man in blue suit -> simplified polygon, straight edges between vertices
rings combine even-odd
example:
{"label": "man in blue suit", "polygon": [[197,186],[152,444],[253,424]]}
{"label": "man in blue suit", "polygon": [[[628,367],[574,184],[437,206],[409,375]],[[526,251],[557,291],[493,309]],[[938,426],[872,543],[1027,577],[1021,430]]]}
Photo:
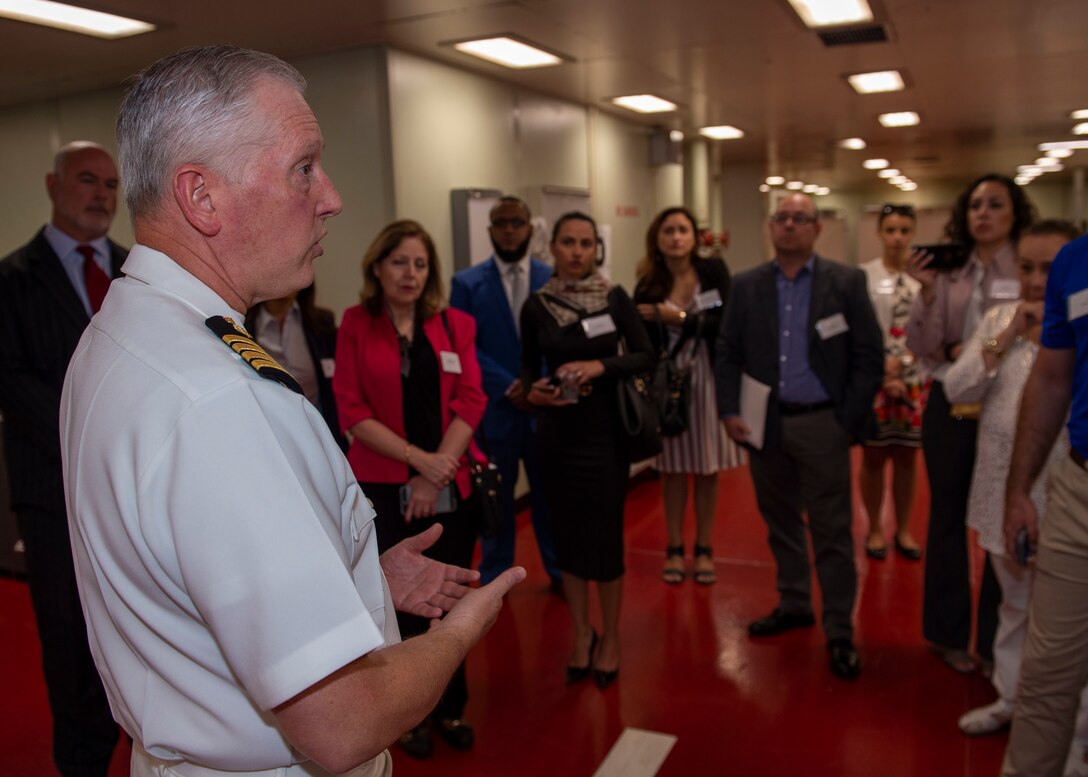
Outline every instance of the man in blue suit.
{"label": "man in blue suit", "polygon": [[503,488],[501,496],[502,524],[496,538],[482,539],[481,582],[486,584],[514,563],[515,536],[514,490],[518,477],[518,462],[523,460],[531,491],[532,521],[543,563],[552,581],[553,591],[562,591],[553,548],[550,517],[543,496],[537,460],[535,423],[518,377],[521,369],[520,310],[529,294],[543,286],[553,273],[549,265],[530,256],[528,249],[531,237],[530,209],[519,197],[503,196],[491,210],[489,232],[495,253],[485,262],[457,273],[452,280],[450,305],[471,314],[477,321],[476,347],[488,404],[481,428],[482,445],[501,472]]}

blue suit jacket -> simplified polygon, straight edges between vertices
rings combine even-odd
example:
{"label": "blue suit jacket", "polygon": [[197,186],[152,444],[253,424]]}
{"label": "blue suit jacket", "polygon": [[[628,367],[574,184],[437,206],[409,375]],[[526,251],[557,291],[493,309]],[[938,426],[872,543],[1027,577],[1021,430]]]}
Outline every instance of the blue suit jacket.
{"label": "blue suit jacket", "polygon": [[[482,426],[486,440],[504,440],[510,435],[515,422],[527,415],[513,406],[505,396],[506,390],[519,375],[521,367],[521,346],[511,309],[506,297],[496,258],[492,257],[487,261],[459,272],[452,279],[450,305],[473,316],[477,321],[476,336],[477,355],[482,373],[484,391],[489,399]],[[530,290],[535,291],[544,285],[553,273],[552,268],[541,260],[530,259]]]}

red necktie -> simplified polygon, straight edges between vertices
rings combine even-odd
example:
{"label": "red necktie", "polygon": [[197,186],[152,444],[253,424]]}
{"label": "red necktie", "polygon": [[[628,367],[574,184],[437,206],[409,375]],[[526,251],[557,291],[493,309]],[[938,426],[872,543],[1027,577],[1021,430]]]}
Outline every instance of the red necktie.
{"label": "red necktie", "polygon": [[102,270],[94,259],[95,249],[89,245],[80,245],[76,249],[84,258],[83,270],[87,294],[92,310],[92,314],[98,312],[109,288],[110,279]]}

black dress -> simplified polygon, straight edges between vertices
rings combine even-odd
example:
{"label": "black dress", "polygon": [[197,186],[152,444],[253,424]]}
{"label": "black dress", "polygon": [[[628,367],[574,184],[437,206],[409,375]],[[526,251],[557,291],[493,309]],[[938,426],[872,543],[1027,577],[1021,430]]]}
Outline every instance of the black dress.
{"label": "black dress", "polygon": [[[607,582],[623,575],[623,516],[629,468],[618,446],[617,379],[651,370],[655,359],[646,331],[628,295],[618,286],[608,291],[609,308],[582,314],[579,320],[561,327],[536,293],[524,304],[521,316],[522,350],[522,376],[527,393],[532,382],[542,377],[542,360],[549,376],[566,362],[601,359],[605,374],[591,382],[592,391],[573,405],[541,410],[537,440],[545,497],[552,515],[558,568],[579,578]],[[585,332],[580,320],[610,313],[617,330],[590,338]],[[619,355],[617,349],[622,335],[627,353]]]}

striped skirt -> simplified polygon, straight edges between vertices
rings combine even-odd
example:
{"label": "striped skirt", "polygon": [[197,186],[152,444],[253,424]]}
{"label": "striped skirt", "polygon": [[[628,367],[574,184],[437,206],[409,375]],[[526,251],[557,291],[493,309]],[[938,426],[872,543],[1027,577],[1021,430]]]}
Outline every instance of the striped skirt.
{"label": "striped skirt", "polygon": [[714,379],[705,341],[700,338],[694,348],[684,346],[676,359],[681,368],[691,363],[692,371],[688,429],[681,434],[664,438],[662,453],[656,458],[655,465],[659,472],[708,475],[746,463],[746,454],[728,436],[718,416]]}

